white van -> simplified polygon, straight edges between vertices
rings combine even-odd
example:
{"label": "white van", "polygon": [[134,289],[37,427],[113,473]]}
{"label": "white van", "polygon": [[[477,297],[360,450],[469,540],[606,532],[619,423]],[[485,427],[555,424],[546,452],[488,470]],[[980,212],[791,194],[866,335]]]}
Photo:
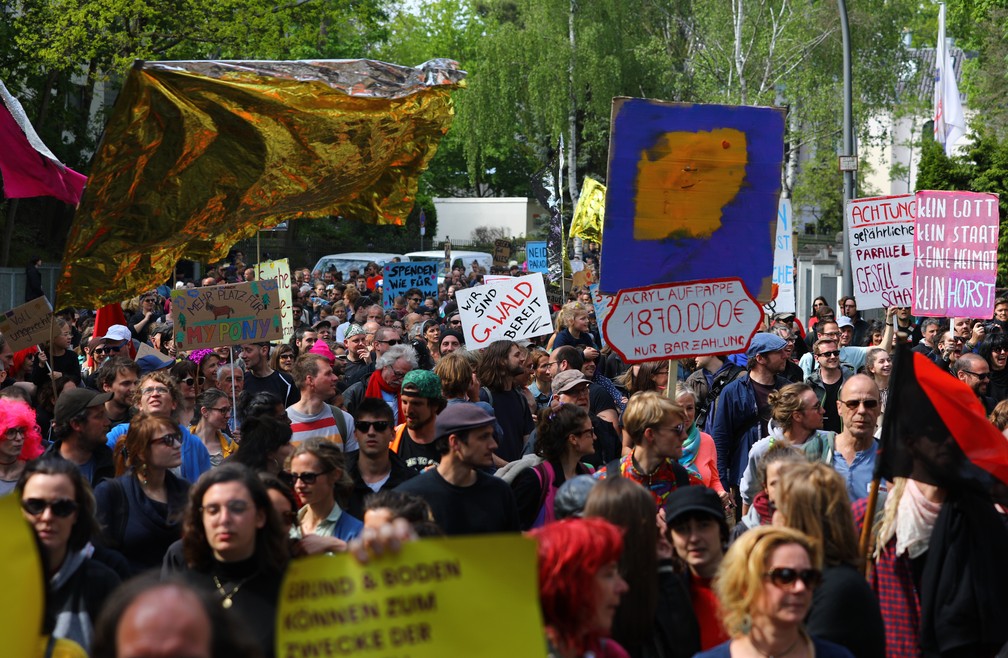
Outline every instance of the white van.
{"label": "white van", "polygon": [[[484,270],[489,273],[493,262],[493,255],[485,252],[456,250],[451,250],[452,266],[461,265],[466,274],[470,273],[472,261],[476,260]],[[434,261],[443,263],[445,254],[443,250],[418,251],[405,254],[409,261]],[[439,272],[439,281],[443,281],[448,272],[443,266]]]}
{"label": "white van", "polygon": [[324,273],[331,267],[342,273],[344,282],[348,280],[350,270],[355,269],[362,274],[366,265],[370,262],[375,262],[381,267],[397,258],[402,262],[406,262],[411,259],[401,254],[365,252],[349,252],[326,255],[319,259],[314,268],[314,272]]}

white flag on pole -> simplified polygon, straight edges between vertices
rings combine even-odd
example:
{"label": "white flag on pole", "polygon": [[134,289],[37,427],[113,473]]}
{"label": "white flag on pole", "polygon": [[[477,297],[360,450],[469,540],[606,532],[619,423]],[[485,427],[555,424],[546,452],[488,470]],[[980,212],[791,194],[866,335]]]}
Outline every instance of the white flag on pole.
{"label": "white flag on pole", "polygon": [[956,144],[966,135],[966,124],[958,90],[954,69],[946,41],[945,22],[945,3],[940,3],[939,8],[939,28],[935,56],[934,119],[934,139],[944,145],[946,155],[951,155]]}

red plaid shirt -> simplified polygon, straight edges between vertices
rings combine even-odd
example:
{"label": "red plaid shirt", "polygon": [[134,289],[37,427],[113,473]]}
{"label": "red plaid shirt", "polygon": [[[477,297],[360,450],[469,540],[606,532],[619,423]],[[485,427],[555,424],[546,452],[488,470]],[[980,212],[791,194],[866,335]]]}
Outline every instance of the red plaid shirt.
{"label": "red plaid shirt", "polygon": [[[914,658],[922,655],[919,643],[919,632],[921,615],[919,594],[913,580],[909,557],[905,554],[899,557],[895,555],[895,536],[887,544],[877,560],[873,563],[870,584],[878,597],[885,629],[887,658]],[[862,527],[868,499],[863,498],[851,504],[857,528]]]}

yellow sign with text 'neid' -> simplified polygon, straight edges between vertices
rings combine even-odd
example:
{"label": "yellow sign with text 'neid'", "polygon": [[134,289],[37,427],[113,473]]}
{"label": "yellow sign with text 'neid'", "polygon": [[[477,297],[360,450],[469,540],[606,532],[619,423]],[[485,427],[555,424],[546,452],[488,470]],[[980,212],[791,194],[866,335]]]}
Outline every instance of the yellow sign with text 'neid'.
{"label": "yellow sign with text 'neid'", "polygon": [[277,657],[328,656],[352,656],[356,658],[441,658],[445,656],[479,656],[483,658],[545,658],[546,650],[538,596],[535,542],[519,535],[426,539],[406,544],[397,556],[379,558],[363,566],[350,555],[318,556],[295,560],[290,564],[281,590],[277,620]]}

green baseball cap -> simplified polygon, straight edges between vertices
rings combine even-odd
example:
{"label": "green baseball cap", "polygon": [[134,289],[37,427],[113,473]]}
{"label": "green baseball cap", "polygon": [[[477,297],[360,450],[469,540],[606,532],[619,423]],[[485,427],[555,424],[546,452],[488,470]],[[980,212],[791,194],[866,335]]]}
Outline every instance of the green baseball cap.
{"label": "green baseball cap", "polygon": [[429,370],[417,369],[413,369],[404,376],[401,386],[401,394],[429,399],[437,399],[442,397],[442,384],[440,378],[433,372]]}

